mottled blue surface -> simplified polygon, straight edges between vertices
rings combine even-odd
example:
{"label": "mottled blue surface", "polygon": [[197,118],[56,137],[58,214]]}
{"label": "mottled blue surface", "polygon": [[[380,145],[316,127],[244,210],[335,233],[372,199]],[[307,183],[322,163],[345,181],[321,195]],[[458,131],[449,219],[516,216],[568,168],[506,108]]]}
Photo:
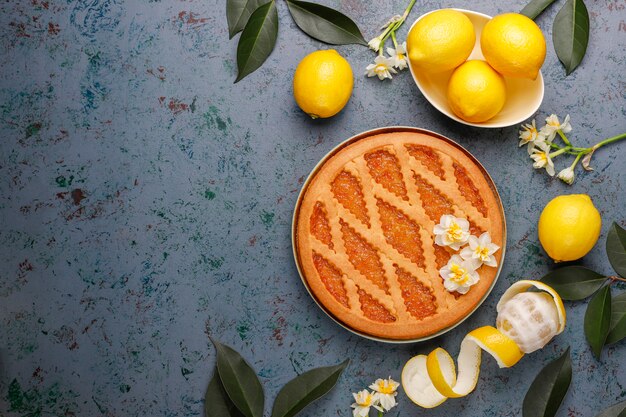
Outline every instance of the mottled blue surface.
{"label": "mottled blue surface", "polygon": [[[82,0],[5,0],[0,5],[0,416],[145,416],[202,415],[203,394],[213,370],[215,356],[208,334],[238,349],[258,371],[266,391],[266,414],[279,388],[301,371],[351,358],[352,362],[335,390],[301,416],[350,416],[351,394],[380,376],[399,378],[402,365],[411,356],[441,345],[455,354],[466,331],[495,322],[495,303],[509,284],[521,278],[540,278],[552,265],[538,244],[536,225],[542,206],[559,193],[588,192],[603,216],[602,237],[583,263],[605,274],[612,273],[604,251],[605,235],[612,220],[626,221],[625,143],[600,150],[594,157],[595,172],[582,172],[572,187],[533,171],[525,151],[517,148],[516,127],[486,131],[458,124],[441,115],[424,100],[406,70],[387,83],[360,75],[374,55],[361,46],[343,46],[336,49],[350,61],[356,76],[353,96],[343,112],[330,120],[312,121],[299,110],[292,99],[291,84],[294,68],[305,54],[325,46],[298,32],[283,1],[277,3],[281,25],[276,49],[261,69],[234,86],[236,41],[228,41],[224,2],[215,0]],[[363,130],[388,125],[408,125],[431,129],[456,140],[476,155],[491,173],[500,191],[507,216],[508,250],[502,274],[490,298],[471,318],[447,335],[425,343],[395,346],[365,340],[346,332],[324,315],[306,293],[293,264],[290,235],[292,210],[302,182],[319,159],[339,142]],[[594,359],[581,331],[586,302],[567,303],[569,324],[564,334],[511,369],[500,370],[491,357],[484,358],[480,383],[473,394],[429,411],[419,410],[400,393],[400,405],[389,416],[519,416],[525,391],[541,367],[572,345],[574,381],[558,416],[586,417],[626,397],[626,341],[605,349],[601,361]],[[588,1],[592,31],[588,52],[580,68],[566,78],[550,43],[545,66],[546,94],[538,119],[553,112],[572,115],[573,139],[579,147],[625,131],[626,1]],[[404,10],[405,1],[323,1],[355,18],[369,39],[388,17]],[[419,1],[410,18],[439,7],[465,7],[489,14],[522,9],[523,1]],[[548,38],[561,0],[537,20]],[[557,159],[557,170],[567,163]]]}

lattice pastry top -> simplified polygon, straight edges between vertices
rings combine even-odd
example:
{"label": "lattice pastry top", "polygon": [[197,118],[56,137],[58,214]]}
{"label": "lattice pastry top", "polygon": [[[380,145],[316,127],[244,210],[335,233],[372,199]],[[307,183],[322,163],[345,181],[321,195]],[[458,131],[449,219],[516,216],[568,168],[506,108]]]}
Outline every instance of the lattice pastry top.
{"label": "lattice pastry top", "polygon": [[[359,333],[390,340],[416,339],[434,334],[455,324],[470,314],[490,290],[499,268],[479,267],[480,281],[466,294],[450,293],[444,287],[439,271],[448,261],[453,253],[450,249],[435,245],[433,230],[443,214],[452,214],[469,220],[471,233],[477,236],[486,231],[490,232],[493,243],[504,247],[505,229],[502,206],[492,181],[477,162],[462,148],[450,141],[424,133],[403,131],[373,135],[359,139],[338,150],[314,171],[301,195],[295,216],[294,235],[296,260],[304,280],[313,296],[335,319]],[[504,249],[495,254],[499,266]]]}

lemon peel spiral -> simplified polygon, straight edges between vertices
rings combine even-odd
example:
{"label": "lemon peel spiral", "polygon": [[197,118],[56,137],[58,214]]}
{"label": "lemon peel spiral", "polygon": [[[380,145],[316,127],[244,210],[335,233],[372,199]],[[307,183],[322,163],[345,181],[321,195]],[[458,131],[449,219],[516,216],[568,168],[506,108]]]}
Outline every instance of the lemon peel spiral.
{"label": "lemon peel spiral", "polygon": [[[497,306],[498,315],[497,328],[490,326],[481,327],[468,333],[461,343],[460,350],[457,360],[458,371],[450,354],[442,348],[437,348],[427,355],[417,355],[408,361],[402,371],[402,385],[408,397],[415,403],[424,408],[433,408],[443,403],[449,398],[465,397],[475,389],[479,378],[482,350],[491,355],[502,369],[514,366],[525,354],[544,346],[555,336],[564,330],[566,321],[565,310],[561,299],[556,291],[544,283],[530,280],[523,280],[515,283],[503,294]],[[532,336],[538,329],[544,334],[535,336],[541,340],[532,340]],[[532,288],[540,292],[526,292]],[[523,349],[528,345],[532,349]]]}

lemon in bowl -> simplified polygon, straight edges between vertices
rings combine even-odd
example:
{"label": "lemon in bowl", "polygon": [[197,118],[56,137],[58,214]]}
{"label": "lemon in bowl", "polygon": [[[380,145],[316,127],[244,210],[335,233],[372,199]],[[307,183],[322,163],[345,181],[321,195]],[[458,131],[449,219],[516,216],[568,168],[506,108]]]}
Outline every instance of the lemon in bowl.
{"label": "lemon in bowl", "polygon": [[413,66],[420,71],[437,72],[452,70],[462,64],[469,57],[474,47],[476,37],[473,24],[466,15],[453,9],[442,9],[428,14],[413,25],[407,37],[407,46],[408,56]]}
{"label": "lemon in bowl", "polygon": [[480,39],[481,50],[487,62],[496,70],[505,76],[516,78],[526,78],[534,80],[537,76],[546,56],[546,42],[541,30],[533,20],[519,13],[506,13],[494,17],[484,26]]}
{"label": "lemon in bowl", "polygon": [[[544,95],[544,84],[542,74],[538,72],[536,79],[505,77],[506,93],[506,100],[500,112],[488,120],[481,122],[472,122],[459,117],[452,109],[448,100],[448,82],[455,69],[439,72],[426,71],[418,69],[409,58],[409,68],[416,84],[423,95],[435,108],[447,116],[456,121],[467,125],[486,128],[500,128],[519,124],[531,117],[538,110]],[[475,36],[473,48],[467,60],[486,60],[481,49],[480,41],[483,29],[492,17],[478,12],[461,9],[452,9],[465,15],[471,22],[474,28]],[[433,11],[419,17],[412,25],[411,30],[423,19],[436,11]],[[409,35],[407,39],[407,49],[410,49],[412,40]]]}
{"label": "lemon in bowl", "polygon": [[487,62],[480,60],[469,60],[464,63],[453,72],[448,83],[447,94],[449,105],[454,113],[465,121],[480,123],[491,119],[501,111],[506,101],[506,84],[503,76],[494,70]]}

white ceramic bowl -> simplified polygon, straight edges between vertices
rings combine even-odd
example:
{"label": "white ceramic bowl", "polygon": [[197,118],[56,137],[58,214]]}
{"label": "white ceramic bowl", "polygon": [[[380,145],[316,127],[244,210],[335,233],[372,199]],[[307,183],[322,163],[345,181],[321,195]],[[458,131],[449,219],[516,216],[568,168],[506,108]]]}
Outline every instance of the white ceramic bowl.
{"label": "white ceramic bowl", "polygon": [[[416,84],[426,99],[437,109],[449,117],[463,124],[486,128],[500,128],[519,124],[531,117],[540,107],[544,94],[544,84],[541,71],[535,80],[510,78],[505,77],[507,95],[505,104],[502,110],[490,120],[480,123],[472,123],[464,120],[455,115],[448,104],[447,95],[447,84],[453,70],[433,74],[417,71],[412,68],[409,59],[409,69]],[[474,26],[476,37],[475,45],[469,58],[484,60],[480,45],[480,37],[484,26],[490,20],[491,16],[476,12],[462,9],[453,9],[465,14],[470,20]],[[411,28],[426,15],[434,12],[434,10],[419,17],[413,24]]]}

